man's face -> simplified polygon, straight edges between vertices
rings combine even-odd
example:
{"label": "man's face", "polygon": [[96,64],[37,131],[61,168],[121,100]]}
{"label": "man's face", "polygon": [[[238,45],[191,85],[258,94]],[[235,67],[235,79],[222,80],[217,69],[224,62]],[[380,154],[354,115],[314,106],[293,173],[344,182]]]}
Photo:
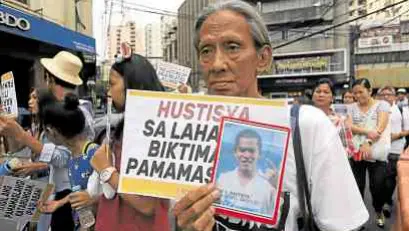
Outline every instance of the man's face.
{"label": "man's face", "polygon": [[257,161],[259,157],[259,152],[258,139],[256,138],[249,138],[241,137],[235,151],[235,155],[238,162],[239,167],[239,171],[246,173],[250,173],[256,170]]}
{"label": "man's face", "polygon": [[382,91],[380,95],[381,99],[385,100],[386,101],[391,105],[393,105],[393,104],[396,100],[396,98],[395,94],[391,91],[387,89],[386,89]]}
{"label": "man's face", "polygon": [[[202,26],[199,34],[200,40],[198,47],[198,53],[200,65],[207,83],[210,94],[232,96],[255,97],[259,95],[257,85],[257,71],[264,70],[272,59],[268,57],[269,60],[263,60],[256,50],[250,30],[250,26],[242,15],[231,11],[226,10],[217,12],[209,16],[205,21]],[[262,48],[263,51],[270,48]],[[271,49],[268,51],[271,57]]]}

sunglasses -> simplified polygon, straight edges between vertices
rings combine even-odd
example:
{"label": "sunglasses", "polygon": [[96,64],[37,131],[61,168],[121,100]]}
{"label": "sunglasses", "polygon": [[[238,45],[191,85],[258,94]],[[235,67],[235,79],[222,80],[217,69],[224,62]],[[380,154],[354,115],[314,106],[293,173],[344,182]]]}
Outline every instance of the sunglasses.
{"label": "sunglasses", "polygon": [[238,151],[241,152],[250,152],[248,153],[254,154],[256,152],[256,148],[248,147],[238,147]]}

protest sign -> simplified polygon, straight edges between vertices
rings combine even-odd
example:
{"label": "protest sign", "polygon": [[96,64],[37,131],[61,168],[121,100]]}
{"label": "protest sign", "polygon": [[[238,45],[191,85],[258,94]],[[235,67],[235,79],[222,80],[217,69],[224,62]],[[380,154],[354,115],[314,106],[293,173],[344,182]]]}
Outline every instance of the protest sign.
{"label": "protest sign", "polygon": [[17,225],[23,225],[29,221],[37,222],[40,216],[40,213],[37,208],[37,202],[46,200],[53,191],[53,186],[44,182],[25,179],[7,176],[2,176],[0,179],[0,225],[6,224],[10,225],[14,223]]}
{"label": "protest sign", "polygon": [[214,166],[212,173],[212,182],[216,182],[217,187],[221,192],[221,197],[215,204],[217,213],[249,220],[275,225],[278,219],[279,209],[281,205],[280,200],[285,162],[286,164],[288,144],[290,136],[290,128],[251,121],[223,117],[220,128]]}
{"label": "protest sign", "polygon": [[179,65],[167,62],[161,62],[163,61],[157,63],[157,73],[158,77],[164,86],[176,89],[178,85],[182,83],[185,84],[187,83],[191,70],[191,68],[186,67]]}
{"label": "protest sign", "polygon": [[210,181],[220,122],[223,116],[257,121],[276,124],[283,126],[288,126],[288,111],[286,101],[276,101],[260,99],[209,96],[128,90],[127,95],[121,162],[119,192],[124,193],[176,199],[188,191]]}
{"label": "protest sign", "polygon": [[12,72],[7,72],[1,76],[1,101],[4,113],[5,113],[14,117],[18,117],[18,106],[17,102],[15,86],[13,74]]}

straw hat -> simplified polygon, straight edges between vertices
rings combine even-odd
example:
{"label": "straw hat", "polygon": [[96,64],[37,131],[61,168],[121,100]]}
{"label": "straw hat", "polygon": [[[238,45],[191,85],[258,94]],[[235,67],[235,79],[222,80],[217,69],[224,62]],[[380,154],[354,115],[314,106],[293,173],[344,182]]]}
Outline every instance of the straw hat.
{"label": "straw hat", "polygon": [[40,61],[43,66],[52,74],[59,79],[70,84],[78,86],[83,84],[83,80],[78,76],[83,66],[81,60],[76,56],[66,51],[61,51],[52,58],[42,58]]}

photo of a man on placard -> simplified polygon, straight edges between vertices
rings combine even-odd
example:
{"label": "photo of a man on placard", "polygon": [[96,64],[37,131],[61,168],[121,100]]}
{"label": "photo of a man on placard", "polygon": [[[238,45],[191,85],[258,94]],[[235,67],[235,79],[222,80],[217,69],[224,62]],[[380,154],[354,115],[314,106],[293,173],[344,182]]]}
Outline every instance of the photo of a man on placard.
{"label": "photo of a man on placard", "polygon": [[[234,156],[236,165],[234,170],[221,173],[217,178],[216,182],[222,193],[221,197],[218,203],[222,207],[249,212],[255,214],[267,217],[272,217],[274,210],[274,202],[277,194],[277,190],[269,180],[262,175],[262,172],[257,163],[261,160],[263,143],[262,138],[256,129],[249,128],[245,128],[238,133],[234,140]],[[223,169],[223,163],[219,161],[219,169]],[[224,153],[221,155],[228,155],[228,153]]]}

